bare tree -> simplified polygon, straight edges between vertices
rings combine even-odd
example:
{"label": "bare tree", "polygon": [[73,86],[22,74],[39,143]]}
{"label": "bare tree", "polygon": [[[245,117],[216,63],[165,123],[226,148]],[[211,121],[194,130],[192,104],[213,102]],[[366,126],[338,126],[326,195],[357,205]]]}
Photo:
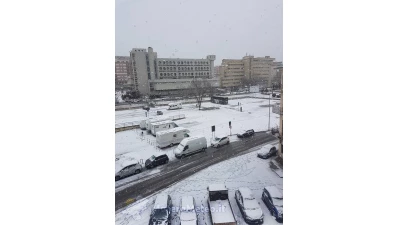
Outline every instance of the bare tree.
{"label": "bare tree", "polygon": [[197,105],[199,109],[200,110],[203,99],[207,93],[210,93],[210,90],[213,88],[209,80],[196,78],[192,80],[191,85],[191,89],[196,99]]}

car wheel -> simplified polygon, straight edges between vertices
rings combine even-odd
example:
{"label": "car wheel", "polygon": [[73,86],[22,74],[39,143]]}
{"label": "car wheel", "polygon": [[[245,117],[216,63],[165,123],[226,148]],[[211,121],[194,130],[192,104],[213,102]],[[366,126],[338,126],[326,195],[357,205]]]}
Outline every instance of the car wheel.
{"label": "car wheel", "polygon": [[219,148],[220,146],[218,143],[216,147]]}
{"label": "car wheel", "polygon": [[181,157],[182,159],[186,157],[186,155],[184,153]]}
{"label": "car wheel", "polygon": [[206,148],[203,148],[203,152],[207,151],[206,150]]}
{"label": "car wheel", "polygon": [[173,143],[172,143],[168,146],[172,147],[173,145]]}
{"label": "car wheel", "polygon": [[136,171],[135,169],[135,174],[137,174],[141,172],[138,168]]}
{"label": "car wheel", "polygon": [[121,179],[121,177],[120,176],[116,176],[115,179],[115,181],[117,181]]}
{"label": "car wheel", "polygon": [[164,164],[167,164],[169,161],[170,160],[166,160]]}
{"label": "car wheel", "polygon": [[270,210],[271,217],[272,216],[274,216],[273,210]]}

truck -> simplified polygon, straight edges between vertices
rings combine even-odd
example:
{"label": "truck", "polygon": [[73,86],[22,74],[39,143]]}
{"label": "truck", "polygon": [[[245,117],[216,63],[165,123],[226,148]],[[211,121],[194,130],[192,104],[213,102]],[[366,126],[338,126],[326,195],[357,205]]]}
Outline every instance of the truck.
{"label": "truck", "polygon": [[158,147],[163,148],[168,146],[172,146],[175,144],[179,144],[184,138],[189,137],[188,133],[191,132],[187,129],[182,127],[178,127],[167,130],[156,132],[156,142]]}
{"label": "truck", "polygon": [[211,216],[211,220],[213,225],[237,225],[232,209],[229,199],[228,190],[224,184],[210,184],[207,188],[209,194],[208,201],[208,205]]}
{"label": "truck", "polygon": [[177,126],[174,122],[170,120],[165,120],[167,121],[163,121],[152,123],[151,124],[151,134],[154,136],[156,136],[156,133],[160,131],[167,130],[177,127]]}

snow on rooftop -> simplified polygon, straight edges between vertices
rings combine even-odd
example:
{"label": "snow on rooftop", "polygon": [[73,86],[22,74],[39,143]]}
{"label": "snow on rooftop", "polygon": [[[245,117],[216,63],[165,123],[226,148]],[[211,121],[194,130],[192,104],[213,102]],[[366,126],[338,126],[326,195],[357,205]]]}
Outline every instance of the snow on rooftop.
{"label": "snow on rooftop", "polygon": [[283,194],[282,193],[277,187],[273,186],[268,186],[264,188],[267,189],[271,196],[271,197],[276,198],[283,198]]}
{"label": "snow on rooftop", "polygon": [[123,160],[119,160],[115,162],[115,173],[119,172],[121,170],[127,166],[135,164],[139,163],[138,162],[135,158],[124,158]]}
{"label": "snow on rooftop", "polygon": [[162,135],[167,133],[171,133],[183,130],[188,130],[188,132],[190,131],[186,128],[182,127],[175,127],[177,128],[168,129],[170,130],[158,131],[157,133],[158,135]]}
{"label": "snow on rooftop", "polygon": [[163,121],[151,123],[153,126],[158,125],[166,124],[171,123],[173,122],[170,120],[166,120],[164,121]]}
{"label": "snow on rooftop", "polygon": [[168,207],[168,195],[164,195],[160,194],[161,195],[158,195],[154,204],[154,209],[163,209]]}
{"label": "snow on rooftop", "polygon": [[246,199],[247,198],[251,199],[254,198],[252,191],[247,187],[243,187],[239,188],[239,190],[241,194],[243,197],[244,198]]}
{"label": "snow on rooftop", "polygon": [[208,188],[209,191],[215,191],[228,190],[225,185],[226,184],[210,184]]}

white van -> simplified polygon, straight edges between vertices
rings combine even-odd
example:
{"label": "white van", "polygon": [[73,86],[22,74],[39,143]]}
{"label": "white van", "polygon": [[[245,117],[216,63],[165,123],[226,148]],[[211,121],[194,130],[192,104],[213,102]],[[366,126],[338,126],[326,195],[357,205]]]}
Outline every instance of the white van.
{"label": "white van", "polygon": [[191,132],[187,129],[182,127],[178,127],[167,130],[156,132],[156,142],[158,147],[163,148],[168,146],[172,146],[175,144],[179,144],[184,138],[189,137],[188,133]]}
{"label": "white van", "polygon": [[187,156],[193,154],[203,151],[204,153],[207,148],[207,141],[205,137],[203,136],[198,136],[196,137],[191,137],[183,139],[178,146],[174,151],[176,158],[182,158]]}
{"label": "white van", "polygon": [[157,132],[171,129],[177,127],[177,125],[173,122],[171,120],[168,120],[159,122],[151,123],[151,134],[155,137]]}
{"label": "white van", "polygon": [[167,109],[171,110],[178,109],[182,109],[182,103],[170,103],[168,104],[169,108]]}

